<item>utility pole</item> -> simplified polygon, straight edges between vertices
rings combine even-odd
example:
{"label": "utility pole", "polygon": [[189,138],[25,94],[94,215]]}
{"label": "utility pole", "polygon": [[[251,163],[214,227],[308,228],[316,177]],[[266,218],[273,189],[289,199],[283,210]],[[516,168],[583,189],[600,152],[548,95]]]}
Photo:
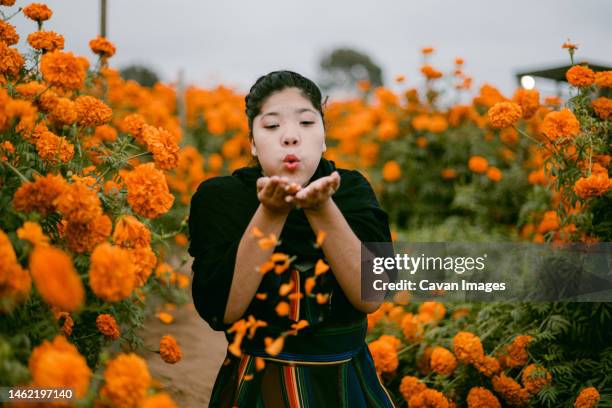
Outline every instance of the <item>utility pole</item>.
{"label": "utility pole", "polygon": [[106,15],[107,7],[107,0],[100,0],[100,36],[105,38],[107,30],[106,31],[107,23]]}

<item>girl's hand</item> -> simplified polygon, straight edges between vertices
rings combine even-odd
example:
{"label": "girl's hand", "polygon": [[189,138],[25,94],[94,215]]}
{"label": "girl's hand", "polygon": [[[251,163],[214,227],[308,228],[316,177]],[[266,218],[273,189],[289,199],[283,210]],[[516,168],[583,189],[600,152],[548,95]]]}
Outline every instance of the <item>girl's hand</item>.
{"label": "girl's hand", "polygon": [[305,187],[300,189],[294,195],[290,195],[284,198],[288,202],[294,204],[298,207],[310,210],[318,210],[322,205],[326,203],[337,190],[340,184],[340,177],[338,172],[336,170],[330,175],[319,179]]}
{"label": "girl's hand", "polygon": [[276,212],[289,212],[295,205],[288,201],[287,202],[286,198],[296,193],[301,187],[295,183],[290,183],[286,177],[273,176],[271,177],[262,177],[257,180],[257,193],[259,201],[269,210]]}

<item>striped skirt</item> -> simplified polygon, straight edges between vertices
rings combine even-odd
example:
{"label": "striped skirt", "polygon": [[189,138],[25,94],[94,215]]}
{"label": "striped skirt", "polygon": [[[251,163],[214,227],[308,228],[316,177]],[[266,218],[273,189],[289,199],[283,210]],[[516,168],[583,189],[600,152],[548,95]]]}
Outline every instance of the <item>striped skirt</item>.
{"label": "striped skirt", "polygon": [[226,408],[241,407],[269,408],[354,407],[394,407],[392,399],[384,387],[375,369],[372,357],[366,343],[352,355],[344,358],[340,362],[300,363],[289,363],[277,360],[264,359],[266,367],[257,369],[255,355],[245,354],[239,358],[229,354],[220,370],[213,389],[209,406]]}

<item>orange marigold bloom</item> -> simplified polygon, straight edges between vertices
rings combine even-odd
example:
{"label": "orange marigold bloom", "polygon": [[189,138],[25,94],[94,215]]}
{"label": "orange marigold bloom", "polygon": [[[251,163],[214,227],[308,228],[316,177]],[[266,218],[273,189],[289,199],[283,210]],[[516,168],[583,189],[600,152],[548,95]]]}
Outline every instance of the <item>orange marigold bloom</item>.
{"label": "orange marigold bloom", "polygon": [[31,221],[26,221],[17,231],[17,235],[19,239],[29,241],[33,246],[42,245],[48,245],[49,239],[43,232],[39,224]]}
{"label": "orange marigold bloom", "polygon": [[110,58],[115,54],[116,50],[115,46],[109,41],[105,38],[99,36],[89,41],[90,50],[96,54],[103,58]]}
{"label": "orange marigold bloom", "polygon": [[477,361],[481,360],[484,356],[484,350],[479,337],[469,332],[458,332],[453,339],[454,352],[459,362],[466,364],[472,364]]}
{"label": "orange marigold bloom", "polygon": [[82,281],[75,269],[69,255],[60,249],[50,246],[36,246],[30,255],[29,268],[37,288],[43,299],[49,304],[57,307],[65,311],[73,311],[79,308],[84,302],[85,293]]}
{"label": "orange marigold bloom", "polygon": [[34,49],[41,50],[46,52],[50,52],[64,49],[64,37],[56,32],[50,31],[37,31],[28,35],[27,41]]}
{"label": "orange marigold bloom", "polygon": [[110,235],[112,230],[112,221],[107,215],[102,214],[95,217],[90,221],[86,222],[76,222],[70,221],[66,223],[64,235],[68,248],[77,253],[88,253],[94,250],[96,246],[106,241]]}
{"label": "orange marigold bloom", "polygon": [[130,215],[124,215],[116,223],[114,232],[113,233],[113,241],[118,245],[125,248],[148,247],[151,241],[151,232],[146,226],[135,217]]}
{"label": "orange marigold bloom", "polygon": [[455,370],[457,365],[457,361],[454,355],[450,351],[445,348],[437,346],[433,349],[430,358],[430,365],[432,370],[441,375],[446,376],[451,375]]}
{"label": "orange marigold bloom", "polygon": [[108,243],[102,243],[95,248],[91,255],[89,275],[89,283],[91,288],[96,296],[109,302],[115,302],[123,299],[129,296],[133,290],[136,282],[135,268],[133,264],[130,260],[128,252],[120,247],[113,246]]}
{"label": "orange marigold bloom", "polygon": [[381,335],[378,340],[387,342],[394,347],[395,350],[399,350],[401,346],[401,340],[395,336],[391,335]]}
{"label": "orange marigold bloom", "polygon": [[535,364],[531,364],[525,368],[522,374],[522,380],[524,387],[530,395],[534,395],[539,393],[543,387],[550,383],[552,378],[550,373],[543,367],[539,366]]}
{"label": "orange marigold bloom", "polygon": [[540,132],[550,139],[554,141],[565,138],[573,137],[579,134],[580,130],[580,123],[573,113],[567,109],[562,109],[561,111],[548,113],[544,119],[540,126]]}
{"label": "orange marigold bloom", "polygon": [[589,387],[582,389],[574,403],[574,408],[595,408],[600,400],[600,395],[595,387]]}
{"label": "orange marigold bloom", "polygon": [[608,176],[607,171],[602,172],[593,172],[589,177],[582,177],[576,181],[573,189],[578,196],[584,200],[602,195],[612,188],[612,180]]}
{"label": "orange marigold bloom", "polygon": [[46,5],[42,3],[32,3],[22,9],[25,16],[35,21],[40,22],[50,19],[53,13],[51,9]]}
{"label": "orange marigold bloom", "polygon": [[559,228],[560,224],[559,218],[556,211],[546,211],[544,214],[542,219],[537,228],[537,233],[544,234],[550,231],[556,230]]}
{"label": "orange marigold bloom", "polygon": [[540,106],[539,100],[540,96],[538,91],[533,89],[531,90],[519,88],[515,93],[513,97],[513,102],[517,103],[522,109],[523,114],[523,118],[529,119],[536,113]]}
{"label": "orange marigold bloom", "polygon": [[368,344],[368,347],[373,359],[376,370],[379,374],[394,372],[397,368],[399,363],[397,353],[394,346],[386,341],[376,340]]}
{"label": "orange marigold bloom", "polygon": [[101,203],[96,192],[82,183],[73,183],[66,186],[61,195],[55,201],[56,208],[63,215],[64,219],[73,222],[80,222],[82,223],[91,221],[102,214]]}
{"label": "orange marigold bloom", "polygon": [[501,408],[501,404],[497,398],[492,392],[487,389],[483,387],[474,387],[470,389],[467,398],[467,404],[468,408]]}
{"label": "orange marigold bloom", "polygon": [[486,84],[481,87],[479,95],[473,99],[474,104],[483,106],[489,108],[493,106],[497,103],[506,101],[506,98],[502,95],[498,89],[488,84]]}
{"label": "orange marigold bloom", "polygon": [[8,47],[3,41],[0,41],[0,74],[10,75],[13,76],[17,76],[24,64],[24,60],[18,50],[13,48]]}
{"label": "orange marigold bloom", "polygon": [[46,89],[45,85],[41,84],[40,82],[34,81],[30,81],[28,82],[19,84],[15,86],[21,97],[21,98],[29,100],[33,100],[35,96],[41,93]]}
{"label": "orange marigold bloom", "polygon": [[422,338],[423,332],[423,327],[418,318],[411,313],[407,313],[402,320],[401,325],[403,334],[406,340],[410,342],[414,342],[418,341]]}
{"label": "orange marigold bloom", "polygon": [[441,172],[441,177],[446,180],[450,180],[455,178],[457,177],[457,173],[455,169],[451,168],[444,168]]}
{"label": "orange marigold bloom", "polygon": [[178,157],[179,147],[174,138],[168,131],[162,128],[157,128],[156,127],[144,124],[141,134],[147,148],[153,155],[154,160],[158,168],[165,170],[173,169],[178,165]]}
{"label": "orange marigold bloom", "polygon": [[401,381],[399,388],[401,394],[407,403],[413,396],[418,394],[426,390],[427,386],[420,381],[417,377],[411,376],[404,376]]}
{"label": "orange marigold bloom", "polygon": [[56,98],[55,102],[49,113],[50,118],[55,121],[65,125],[70,125],[74,123],[77,119],[77,115],[74,102],[70,98]]}
{"label": "orange marigold bloom", "polygon": [[442,320],[446,313],[446,308],[442,303],[433,301],[427,301],[420,304],[417,312],[421,315],[429,315],[430,319],[437,321]]}
{"label": "orange marigold bloom", "polygon": [[12,245],[7,235],[0,229],[0,297],[3,301],[0,304],[0,311],[10,311],[17,303],[26,299],[29,295],[31,287],[31,277],[27,270],[24,270],[18,262]]}
{"label": "orange marigold bloom", "polygon": [[74,153],[74,147],[65,137],[61,137],[56,135],[50,131],[44,131],[37,140],[36,145],[36,149],[38,154],[42,159],[51,163],[55,163],[59,162],[66,163],[73,159]]}
{"label": "orange marigold bloom", "polygon": [[94,137],[102,141],[113,142],[117,139],[117,130],[113,127],[109,125],[101,125],[96,127]]}
{"label": "orange marigold bloom", "polygon": [[151,384],[151,376],[147,367],[145,360],[133,353],[121,354],[109,362],[104,372],[104,385],[99,393],[104,402],[108,402],[112,407],[121,408],[135,408],[139,407],[141,402],[146,396],[148,389]]}
{"label": "orange marigold bloom", "polygon": [[63,336],[56,336],[52,342],[46,340],[40,345],[33,350],[29,360],[29,367],[32,377],[32,385],[36,387],[48,388],[54,387],[73,388],[75,396],[79,398],[84,397],[87,393],[92,373],[84,357],[80,354],[75,346],[67,341]]}
{"label": "orange marigold bloom", "polygon": [[431,65],[427,64],[421,67],[421,73],[429,80],[437,79],[438,78],[442,77],[442,73],[439,71],[435,69],[434,69]]}
{"label": "orange marigold bloom", "polygon": [[491,180],[495,182],[499,182],[502,178],[503,176],[501,170],[496,167],[490,167],[487,171],[487,177]]}
{"label": "orange marigold bloom", "polygon": [[17,44],[19,40],[19,36],[16,31],[14,26],[4,21],[0,20],[0,41],[4,41],[5,44],[9,46]]}
{"label": "orange marigold bloom", "polygon": [[127,133],[130,133],[138,143],[144,144],[142,137],[142,132],[143,128],[146,124],[143,116],[139,114],[130,114],[125,117],[122,121],[120,125],[121,130]]}
{"label": "orange marigold bloom", "polygon": [[596,85],[602,88],[612,88],[612,70],[607,70],[609,71],[601,71],[596,73],[595,76],[595,81]]}
{"label": "orange marigold bloom", "polygon": [[96,325],[99,331],[107,338],[114,340],[118,339],[120,336],[120,330],[117,323],[115,319],[112,315],[108,314],[99,314],[96,319]]}
{"label": "orange marigold bloom", "polygon": [[62,88],[73,90],[79,89],[83,86],[86,74],[86,69],[82,62],[70,52],[54,51],[44,54],[41,59],[40,69],[44,79],[48,84]]}
{"label": "orange marigold bloom", "polygon": [[483,356],[482,358],[474,362],[474,366],[483,374],[488,377],[490,377],[496,374],[500,371],[501,367],[499,362],[496,358],[489,356]]}
{"label": "orange marigold bloom", "polygon": [[499,102],[489,109],[488,116],[491,126],[498,129],[510,127],[520,119],[523,114],[521,106],[513,102]]}
{"label": "orange marigold bloom", "polygon": [[77,114],[77,119],[79,124],[85,126],[98,126],[110,121],[112,117],[112,109],[102,101],[92,96],[80,96],[75,101],[75,106]]}
{"label": "orange marigold bloom", "polygon": [[[129,258],[135,267],[136,281],[136,285],[139,287],[143,285],[148,279],[157,263],[157,257],[149,245],[145,247],[139,247],[128,249]],[[176,278],[174,274],[172,278]]]}
{"label": "orange marigold bloom", "polygon": [[421,50],[422,53],[425,54],[429,54],[434,52],[434,48],[432,47],[423,47]]}
{"label": "orange marigold bloom", "polygon": [[150,395],[145,398],[140,405],[139,408],[178,408],[178,406],[167,393],[158,393],[154,395]]}
{"label": "orange marigold bloom", "polygon": [[[499,358],[501,364],[504,369],[517,367],[525,365],[528,359],[528,355],[526,350],[529,344],[533,339],[533,337],[526,335],[518,335],[505,349],[505,350]],[[554,211],[549,213],[554,214],[556,221],[556,214]],[[548,232],[543,230],[544,231],[539,233],[542,233]],[[558,228],[558,223],[556,227],[552,229]]]}
{"label": "orange marigold bloom", "polygon": [[471,156],[468,162],[468,167],[472,172],[477,173],[484,173],[487,171],[488,167],[488,163],[487,159],[481,156]]}
{"label": "orange marigold bloom", "polygon": [[530,397],[529,393],[523,388],[516,381],[502,373],[498,376],[493,377],[492,381],[493,389],[502,396],[509,405],[518,407],[523,406],[529,401]]}
{"label": "orange marigold bloom", "polygon": [[388,182],[394,182],[400,179],[402,174],[400,165],[394,160],[390,160],[385,163],[382,170],[382,175],[384,180]]}
{"label": "orange marigold bloom", "polygon": [[432,389],[427,389],[411,397],[408,402],[408,408],[450,408],[450,405],[446,397],[440,392],[436,390]]}
{"label": "orange marigold bloom", "polygon": [[398,136],[399,132],[399,128],[397,122],[394,120],[383,120],[378,127],[378,135],[381,140],[390,140],[394,139]]}
{"label": "orange marigold bloom", "polygon": [[566,78],[571,85],[578,87],[584,87],[589,86],[594,83],[595,79],[595,72],[586,66],[580,65],[575,65],[566,72]]}
{"label": "orange marigold bloom", "polygon": [[592,101],[592,106],[597,115],[603,120],[607,120],[612,118],[612,99],[608,98],[602,96]]}
{"label": "orange marigold bloom", "polygon": [[67,185],[66,180],[60,175],[47,174],[46,176],[34,175],[34,181],[22,184],[17,190],[13,197],[13,206],[17,211],[29,213],[35,211],[39,213],[44,217],[57,210],[54,203],[55,199],[61,195]]}
{"label": "orange marigold bloom", "polygon": [[179,346],[176,341],[171,335],[166,335],[161,338],[160,343],[160,354],[162,358],[166,363],[173,364],[179,361],[182,357],[182,352]]}
{"label": "orange marigold bloom", "polygon": [[127,173],[124,178],[128,191],[127,200],[134,212],[147,218],[155,218],[167,212],[172,206],[174,202],[174,197],[169,191],[163,171],[155,169],[153,162],[139,165],[132,171]]}

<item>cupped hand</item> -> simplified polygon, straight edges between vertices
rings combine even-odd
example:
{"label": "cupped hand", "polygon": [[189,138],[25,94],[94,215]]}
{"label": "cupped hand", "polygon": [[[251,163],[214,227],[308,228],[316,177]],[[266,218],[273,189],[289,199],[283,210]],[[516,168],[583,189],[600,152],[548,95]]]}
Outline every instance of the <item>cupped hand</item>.
{"label": "cupped hand", "polygon": [[320,178],[311,183],[307,186],[300,189],[293,195],[288,195],[285,199],[286,201],[295,205],[298,207],[311,210],[316,210],[326,203],[337,190],[340,184],[340,177],[338,172],[334,171],[331,175]]}
{"label": "cupped hand", "polygon": [[301,187],[296,183],[291,183],[285,176],[272,176],[270,177],[262,177],[258,179],[256,184],[257,188],[257,193],[259,201],[268,209],[275,212],[289,212],[294,206],[294,204],[285,199],[295,194]]}

